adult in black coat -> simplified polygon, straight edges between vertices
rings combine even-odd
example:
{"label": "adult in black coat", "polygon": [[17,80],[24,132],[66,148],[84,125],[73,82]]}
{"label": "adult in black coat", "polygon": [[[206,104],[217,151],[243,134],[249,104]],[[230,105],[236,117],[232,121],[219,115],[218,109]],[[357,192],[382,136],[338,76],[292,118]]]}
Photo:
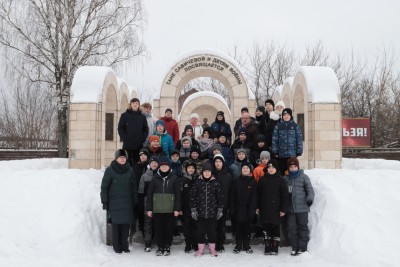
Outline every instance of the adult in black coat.
{"label": "adult in black coat", "polygon": [[139,110],[140,102],[138,98],[134,98],[130,101],[130,105],[126,111],[127,112],[122,113],[118,125],[118,133],[123,144],[122,148],[128,152],[128,160],[132,167],[134,163],[139,161],[139,152],[143,145],[148,135],[149,130],[146,117],[142,113],[140,109]]}
{"label": "adult in black coat", "polygon": [[224,112],[222,111],[218,111],[214,122],[211,124],[211,128],[212,134],[215,139],[214,141],[216,142],[218,141],[217,138],[222,134],[227,138],[228,144],[231,144],[232,142],[232,133],[230,124],[229,124],[225,121]]}
{"label": "adult in black coat", "polygon": [[261,220],[263,226],[263,230],[266,234],[265,237],[265,254],[267,255],[271,254],[276,255],[278,252],[280,237],[280,226],[281,218],[288,211],[289,205],[289,200],[287,184],[280,174],[278,162],[274,159],[269,159],[266,170],[264,171],[265,175],[261,177],[258,183],[259,193],[258,203]]}
{"label": "adult in black coat", "polygon": [[127,151],[120,149],[115,152],[115,160],[112,161],[110,166],[106,168],[102,181],[100,195],[104,210],[107,210],[110,214],[112,225],[112,240],[113,248],[116,253],[129,252],[128,238],[130,225],[134,220],[134,206],[137,202],[137,195],[138,197],[137,187],[133,175],[133,171],[130,165],[127,161]]}
{"label": "adult in black coat", "polygon": [[242,165],[242,169],[241,174],[238,179],[234,181],[232,189],[231,206],[230,210],[231,210],[233,220],[235,220],[236,236],[236,245],[233,253],[239,253],[243,249],[248,253],[252,253],[250,245],[251,222],[252,222],[256,214],[257,202],[257,184],[251,172],[251,166],[249,162],[244,162]]}
{"label": "adult in black coat", "polygon": [[215,154],[213,158],[213,167],[212,171],[213,175],[217,180],[220,184],[223,196],[223,206],[224,206],[222,218],[217,221],[217,236],[216,249],[219,253],[224,251],[224,242],[226,239],[226,223],[228,211],[229,206],[230,202],[233,180],[232,174],[230,173],[225,165],[225,160],[223,154]]}

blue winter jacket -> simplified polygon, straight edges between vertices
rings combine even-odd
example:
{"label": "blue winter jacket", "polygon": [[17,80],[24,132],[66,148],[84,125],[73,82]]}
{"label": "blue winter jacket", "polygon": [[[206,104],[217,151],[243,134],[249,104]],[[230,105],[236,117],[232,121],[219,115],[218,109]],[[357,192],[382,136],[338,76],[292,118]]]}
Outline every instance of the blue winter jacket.
{"label": "blue winter jacket", "polygon": [[154,135],[158,135],[160,138],[160,145],[168,158],[170,158],[170,155],[175,148],[173,140],[166,130],[160,135],[155,130]]}
{"label": "blue winter jacket", "polygon": [[272,153],[277,154],[279,158],[287,158],[292,157],[301,156],[303,152],[303,142],[302,133],[300,128],[292,119],[288,122],[282,121],[275,126],[272,139]]}

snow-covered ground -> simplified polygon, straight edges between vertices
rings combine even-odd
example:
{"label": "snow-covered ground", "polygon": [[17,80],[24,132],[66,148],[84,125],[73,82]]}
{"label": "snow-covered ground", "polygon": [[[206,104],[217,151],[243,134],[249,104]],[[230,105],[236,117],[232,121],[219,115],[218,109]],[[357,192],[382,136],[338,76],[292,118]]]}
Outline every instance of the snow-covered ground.
{"label": "snow-covered ground", "polygon": [[356,159],[344,159],[342,170],[328,170],[316,169],[305,171],[310,177],[316,192],[316,198],[310,213],[311,240],[308,254],[297,257],[290,257],[288,248],[280,249],[279,256],[264,256],[262,245],[253,246],[255,253],[251,255],[243,253],[236,255],[232,253],[233,245],[226,246],[227,251],[215,259],[207,255],[199,258],[183,253],[183,246],[173,246],[171,257],[157,257],[152,253],[143,253],[143,245],[136,243],[131,247],[132,253],[119,255],[115,254],[111,247],[105,245],[105,214],[101,207],[99,194],[101,178],[104,173],[100,170],[81,170],[67,169],[67,159],[41,159],[39,160],[1,161],[0,166],[0,266],[155,266],[161,264],[178,267],[215,265],[222,266],[385,266],[399,266],[398,254],[400,250],[400,180],[399,176],[400,162],[396,161]]}

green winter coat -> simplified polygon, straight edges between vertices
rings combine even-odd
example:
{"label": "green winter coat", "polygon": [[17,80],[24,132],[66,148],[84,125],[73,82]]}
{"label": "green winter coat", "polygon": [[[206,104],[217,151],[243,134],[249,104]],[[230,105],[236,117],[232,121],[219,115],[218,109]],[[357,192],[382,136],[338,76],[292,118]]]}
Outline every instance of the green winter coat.
{"label": "green winter coat", "polygon": [[138,198],[137,188],[133,173],[133,170],[128,163],[121,165],[114,160],[111,164],[105,171],[102,181],[100,194],[102,203],[108,203],[111,220],[112,224],[130,224],[134,222],[134,206],[137,202]]}

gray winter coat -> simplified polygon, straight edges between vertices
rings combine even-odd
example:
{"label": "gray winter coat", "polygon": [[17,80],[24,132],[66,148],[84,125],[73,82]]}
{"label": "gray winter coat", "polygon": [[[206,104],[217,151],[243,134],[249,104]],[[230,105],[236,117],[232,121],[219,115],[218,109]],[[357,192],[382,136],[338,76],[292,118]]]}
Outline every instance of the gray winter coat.
{"label": "gray winter coat", "polygon": [[304,172],[304,171],[300,169],[298,175],[294,177],[290,175],[284,177],[285,181],[287,182],[290,200],[290,206],[288,212],[294,213],[309,212],[310,210],[309,206],[308,206],[306,201],[313,202],[315,194],[310,180],[308,176]]}

